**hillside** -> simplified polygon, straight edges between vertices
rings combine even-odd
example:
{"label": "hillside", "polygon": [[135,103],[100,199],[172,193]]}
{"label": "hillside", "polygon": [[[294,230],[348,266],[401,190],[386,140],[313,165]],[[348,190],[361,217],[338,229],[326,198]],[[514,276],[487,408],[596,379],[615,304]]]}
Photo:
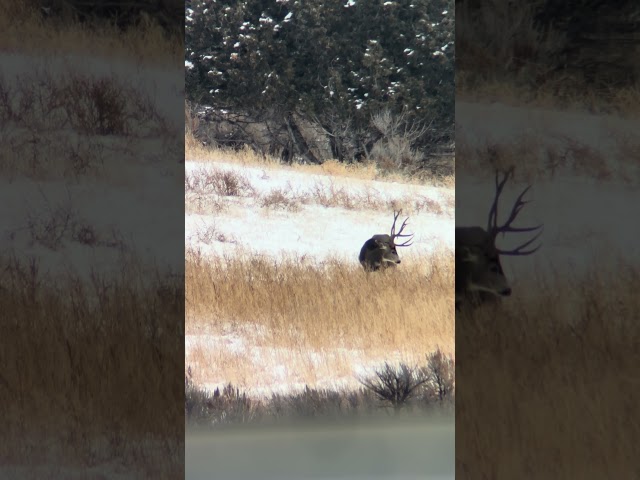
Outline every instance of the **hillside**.
{"label": "hillside", "polygon": [[[186,157],[186,213],[187,277],[186,368],[191,367],[197,382],[211,390],[230,382],[255,396],[301,390],[305,387],[340,388],[359,386],[357,377],[386,360],[416,362],[438,347],[453,354],[453,299],[454,193],[453,187],[368,179],[356,174],[320,172],[316,169],[253,163],[243,165],[235,161],[200,161]],[[389,233],[395,209],[403,208],[402,219],[409,216],[407,231],[415,233],[413,246],[398,250],[403,263],[393,272],[366,275],[357,260],[361,245],[375,233]],[[254,289],[271,289],[271,293],[259,300],[255,291],[231,292],[244,307],[216,296],[210,281],[231,283],[241,290],[250,288],[234,274],[253,269],[257,278]],[[375,301],[370,297],[372,288],[386,288]],[[316,292],[309,292],[304,285],[313,286]],[[221,190],[220,183],[235,189]]]}

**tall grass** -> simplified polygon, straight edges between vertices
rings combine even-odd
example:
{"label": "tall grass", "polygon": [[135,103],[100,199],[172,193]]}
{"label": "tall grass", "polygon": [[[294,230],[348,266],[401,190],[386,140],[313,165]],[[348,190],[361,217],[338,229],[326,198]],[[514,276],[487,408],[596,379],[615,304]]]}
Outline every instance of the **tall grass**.
{"label": "tall grass", "polygon": [[559,275],[551,281],[543,281],[523,297],[510,299],[497,311],[489,309],[474,317],[456,318],[456,438],[457,474],[462,478],[631,478],[639,475],[636,446],[640,443],[640,414],[638,366],[640,362],[640,298],[637,293],[640,286],[640,276],[637,265],[628,265],[622,259],[594,267],[582,278]]}
{"label": "tall grass", "polygon": [[370,274],[365,273],[360,266],[331,261],[319,266],[295,258],[269,259],[256,255],[225,257],[207,257],[196,251],[188,251],[185,264],[187,316],[186,328],[205,327],[225,320],[238,325],[250,325],[262,327],[270,345],[297,348],[322,348],[343,346],[351,348],[417,350],[425,354],[438,344],[453,344],[453,254],[443,253],[428,260],[433,263],[427,275],[420,267]]}
{"label": "tall grass", "polygon": [[142,62],[146,64],[169,65],[175,66],[180,65],[184,56],[184,41],[181,35],[168,36],[159,24],[147,16],[145,20],[134,27],[123,30],[106,22],[81,23],[48,18],[44,16],[37,1],[15,2],[8,0],[0,0],[0,50],[4,52],[17,52],[41,55],[62,54],[83,54],[121,60],[126,59],[133,62]]}
{"label": "tall grass", "polygon": [[231,257],[209,257],[191,249],[187,254],[185,269],[186,332],[188,345],[186,367],[192,367],[194,383],[212,388],[232,382],[253,397],[265,399],[274,393],[298,392],[303,386],[347,392],[359,389],[358,376],[386,361],[406,363],[412,365],[423,363],[426,355],[440,349],[448,355],[454,355],[453,256],[447,252],[431,257],[432,268],[406,268],[385,272],[365,273],[360,266],[330,260],[318,265],[303,257],[271,259],[252,254],[242,254]]}
{"label": "tall grass", "polygon": [[89,282],[73,273],[53,277],[41,272],[38,262],[2,257],[0,261],[0,310],[2,314],[0,325],[0,403],[4,406],[0,429],[5,440],[0,448],[2,463],[18,461],[28,454],[31,462],[40,463],[55,458],[57,463],[71,462],[92,465],[117,458],[130,462],[141,472],[168,479],[183,471],[183,415],[180,409],[184,394],[182,382],[184,350],[182,324],[175,321],[184,315],[183,282],[181,277],[169,277],[144,271],[135,266],[136,262],[123,263],[120,273],[111,277],[94,273]]}

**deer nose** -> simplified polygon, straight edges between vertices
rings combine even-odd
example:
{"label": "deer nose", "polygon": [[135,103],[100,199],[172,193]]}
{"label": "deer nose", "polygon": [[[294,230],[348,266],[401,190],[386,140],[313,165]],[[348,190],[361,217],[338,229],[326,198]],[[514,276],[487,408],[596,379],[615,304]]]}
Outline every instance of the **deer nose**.
{"label": "deer nose", "polygon": [[401,261],[399,258],[396,263],[399,264],[401,263]]}
{"label": "deer nose", "polygon": [[511,288],[505,288],[501,293],[502,296],[510,296],[511,294]]}

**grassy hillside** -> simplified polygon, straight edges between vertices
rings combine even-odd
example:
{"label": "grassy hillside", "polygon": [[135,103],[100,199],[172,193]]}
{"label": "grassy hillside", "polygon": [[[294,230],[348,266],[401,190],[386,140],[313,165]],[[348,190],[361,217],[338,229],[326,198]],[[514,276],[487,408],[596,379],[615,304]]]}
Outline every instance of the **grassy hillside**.
{"label": "grassy hillside", "polygon": [[[196,383],[211,389],[230,383],[255,397],[299,391],[305,387],[349,389],[360,387],[358,379],[386,361],[423,364],[427,355],[439,349],[449,355],[454,353],[452,180],[404,178],[400,176],[380,180],[371,166],[347,167],[336,165],[287,167],[249,154],[193,149],[187,152],[187,219],[186,302],[187,367]],[[394,208],[402,207],[409,218],[409,227],[415,235],[413,246],[398,250],[403,261],[395,271],[365,274],[357,259],[361,245],[374,233],[389,232]]]}

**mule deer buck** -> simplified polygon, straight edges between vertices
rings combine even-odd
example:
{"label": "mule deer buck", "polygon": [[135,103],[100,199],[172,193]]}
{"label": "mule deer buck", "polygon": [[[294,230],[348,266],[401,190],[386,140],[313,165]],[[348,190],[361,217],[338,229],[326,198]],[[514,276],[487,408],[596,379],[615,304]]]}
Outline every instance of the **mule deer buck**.
{"label": "mule deer buck", "polygon": [[[498,206],[499,198],[508,179],[513,176],[514,169],[510,168],[501,179],[496,171],[495,181],[496,191],[492,206],[489,212],[487,229],[478,226],[470,227],[455,227],[455,265],[456,285],[455,290],[456,310],[460,310],[463,305],[473,308],[483,303],[493,302],[511,294],[511,288],[500,263],[500,255],[524,256],[532,254],[540,248],[541,244],[533,248],[527,249],[542,233],[543,224],[533,227],[513,227],[512,224],[522,209],[529,201],[523,200],[523,196],[530,190],[530,185],[525,188],[517,198],[505,223],[498,226]],[[519,232],[532,232],[538,231],[532,238],[513,249],[509,250],[498,249],[495,244],[498,233]]]}
{"label": "mule deer buck", "polygon": [[[402,210],[396,212],[394,209],[394,219],[390,234],[379,234],[375,235],[365,242],[359,254],[359,261],[366,271],[375,271],[388,268],[393,268],[401,262],[397,252],[396,248],[410,246],[412,238],[414,234],[404,234],[402,233],[407,224],[408,217],[405,219],[397,233],[395,232],[396,222]],[[395,243],[396,238],[410,237],[402,243]]]}

